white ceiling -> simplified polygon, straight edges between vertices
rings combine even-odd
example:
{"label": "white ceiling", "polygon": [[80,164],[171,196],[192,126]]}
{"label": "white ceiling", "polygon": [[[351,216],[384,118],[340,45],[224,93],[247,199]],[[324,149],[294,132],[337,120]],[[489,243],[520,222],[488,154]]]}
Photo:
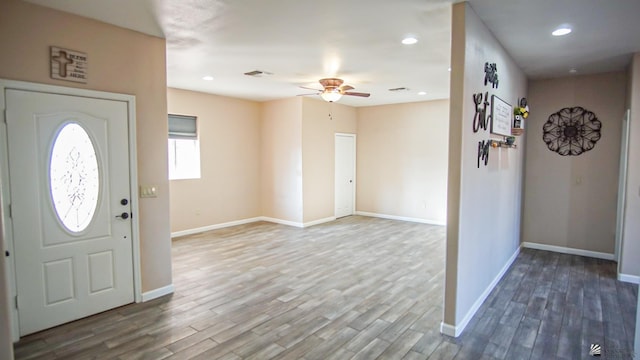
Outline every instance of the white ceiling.
{"label": "white ceiling", "polygon": [[[569,70],[575,68],[578,74],[587,74],[623,70],[629,64],[632,53],[640,51],[640,0],[470,0],[471,6],[530,78],[545,78],[569,76]],[[574,31],[565,37],[553,37],[550,33],[562,24],[569,25]]]}
{"label": "white ceiling", "polygon": [[[340,102],[354,107],[447,98],[449,94],[451,3],[458,0],[266,0],[25,0],[30,2],[85,16],[167,39],[168,86],[260,101],[289,97],[308,92],[297,86],[320,87],[316,80],[325,77],[341,77],[357,91],[371,93],[371,98],[343,97]],[[640,22],[635,19],[640,12],[640,0],[470,0],[471,5],[530,78],[569,76],[569,69],[576,68],[578,74],[584,74],[625,69],[633,52],[640,51]],[[572,25],[574,32],[562,38],[551,37],[550,32],[562,24]],[[405,35],[413,35],[420,41],[410,46],[399,43]],[[254,70],[274,73],[260,77],[250,77],[242,74]],[[407,87],[408,91],[389,92],[389,88]],[[213,75],[214,81],[201,80],[204,75]]]}

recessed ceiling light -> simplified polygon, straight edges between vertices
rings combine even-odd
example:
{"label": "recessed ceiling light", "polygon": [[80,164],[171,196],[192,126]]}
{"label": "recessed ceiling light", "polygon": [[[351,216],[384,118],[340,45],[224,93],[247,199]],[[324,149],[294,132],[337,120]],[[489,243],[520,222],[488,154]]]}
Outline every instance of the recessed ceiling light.
{"label": "recessed ceiling light", "polygon": [[555,36],[563,36],[568,34],[572,32],[572,29],[568,27],[560,27],[552,32],[552,35]]}
{"label": "recessed ceiling light", "polygon": [[402,40],[402,44],[408,45],[412,45],[417,43],[419,41],[414,37],[408,36],[410,37],[407,37]]}
{"label": "recessed ceiling light", "polygon": [[577,73],[577,69],[573,68],[569,70],[569,73],[573,74]]}
{"label": "recessed ceiling light", "polygon": [[424,91],[421,91],[417,93],[419,94],[417,95],[422,95],[420,96],[425,95],[428,94]]}
{"label": "recessed ceiling light", "polygon": [[212,76],[204,76],[202,79],[206,81],[210,81],[214,80],[214,77]]}

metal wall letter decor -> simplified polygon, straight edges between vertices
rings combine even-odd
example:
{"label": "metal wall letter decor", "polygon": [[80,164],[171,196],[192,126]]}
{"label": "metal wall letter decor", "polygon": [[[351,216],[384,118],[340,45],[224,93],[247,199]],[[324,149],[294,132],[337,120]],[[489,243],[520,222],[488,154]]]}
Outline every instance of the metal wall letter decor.
{"label": "metal wall letter decor", "polygon": [[482,162],[486,166],[488,165],[489,155],[489,151],[491,144],[491,140],[485,141],[483,140],[478,143],[478,153],[477,162],[477,166],[479,169]]}
{"label": "metal wall letter decor", "polygon": [[486,61],[484,70],[485,72],[485,76],[484,83],[486,87],[487,83],[491,83],[492,84],[492,88],[498,88],[498,83],[499,83],[497,71],[497,64],[495,63],[490,64]]}
{"label": "metal wall letter decor", "polygon": [[563,156],[576,156],[593,149],[596,143],[601,137],[601,131],[602,123],[599,121],[594,113],[581,107],[573,107],[569,108],[564,108],[550,116],[543,127],[543,139],[549,149]]}
{"label": "metal wall letter decor", "polygon": [[[475,113],[473,121],[473,132],[476,133],[481,129],[486,131],[493,120],[493,113],[489,114],[488,109],[491,104],[489,101],[489,92],[484,93],[480,92],[472,95],[475,107]],[[478,142],[477,166],[479,169],[482,163],[486,166],[488,165],[489,157],[489,151],[493,140],[484,140]],[[489,64],[487,61],[484,67],[485,76],[483,85],[492,84],[492,88],[498,88],[498,80],[497,67],[496,63]]]}
{"label": "metal wall letter decor", "polygon": [[476,134],[480,129],[487,130],[489,122],[489,118],[487,116],[487,108],[490,104],[488,100],[488,91],[484,95],[484,103],[483,100],[483,95],[481,92],[473,95],[473,100],[475,104],[475,113],[473,123],[473,130]]}

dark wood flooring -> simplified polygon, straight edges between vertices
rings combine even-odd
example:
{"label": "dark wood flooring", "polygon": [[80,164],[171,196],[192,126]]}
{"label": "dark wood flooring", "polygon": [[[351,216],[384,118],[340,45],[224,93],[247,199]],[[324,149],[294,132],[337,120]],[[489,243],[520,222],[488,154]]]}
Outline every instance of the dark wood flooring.
{"label": "dark wood flooring", "polygon": [[15,347],[16,359],[425,359],[587,359],[590,343],[600,344],[606,357],[625,359],[631,350],[634,329],[637,286],[616,281],[614,262],[525,249],[473,319],[461,337],[454,339],[439,334],[443,296],[445,228],[437,226],[353,216],[330,223],[301,229],[266,223],[256,223],[204,233],[175,240],[173,250],[175,294],[145,303],[130,305],[25,337]]}

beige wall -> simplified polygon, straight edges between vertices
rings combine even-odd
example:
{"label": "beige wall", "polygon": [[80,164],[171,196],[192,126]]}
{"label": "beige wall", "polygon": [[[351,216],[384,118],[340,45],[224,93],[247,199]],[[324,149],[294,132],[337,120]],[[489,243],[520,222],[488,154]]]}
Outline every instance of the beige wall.
{"label": "beige wall", "polygon": [[[526,121],[526,136],[527,140],[526,155],[525,186],[522,241],[604,253],[613,254],[615,246],[615,232],[622,117],[625,111],[626,75],[623,71],[596,75],[566,77],[557,79],[532,81],[529,87],[529,103],[532,113]],[[578,156],[562,156],[549,150],[542,139],[543,133],[542,129],[549,116],[563,108],[580,106],[593,112],[602,123],[601,138],[593,149]]]}
{"label": "beige wall", "polygon": [[636,53],[633,57],[630,74],[630,104],[631,114],[629,136],[629,148],[626,203],[625,223],[622,247],[622,256],[619,269],[620,273],[637,277],[640,277],[640,220],[640,182],[640,53]]}
{"label": "beige wall", "polygon": [[[169,220],[169,186],[167,170],[166,71],[164,40],[92,20],[34,5],[19,0],[1,0],[0,5],[0,47],[6,50],[0,58],[0,78],[136,95],[138,179],[140,184],[155,185],[158,189],[158,198],[140,199],[138,216],[140,225],[141,245],[142,286],[144,292],[171,285],[171,256]],[[80,84],[49,79],[49,46],[58,46],[88,53],[88,84]]]}
{"label": "beige wall", "polygon": [[[358,133],[358,174],[357,178],[358,200],[357,210],[412,218],[438,223],[445,223],[446,160],[447,128],[448,101],[441,101],[361,108],[329,103],[311,98],[296,98],[260,103],[176,89],[168,89],[168,112],[198,116],[201,147],[202,179],[171,181],[171,212],[172,232],[182,231],[262,216],[299,226],[334,216],[335,133]],[[399,201],[380,203],[380,193],[387,197],[395,197]],[[362,130],[358,129],[358,123],[365,124]],[[390,177],[399,174],[400,178]]]}
{"label": "beige wall", "polygon": [[449,122],[449,100],[432,101],[358,108],[357,171],[357,207],[359,211],[418,219],[437,224],[446,224],[447,157]]}
{"label": "beige wall", "polygon": [[[472,94],[480,92],[496,95],[510,104],[515,104],[519,97],[526,96],[527,81],[524,74],[466,2],[453,5],[452,22],[452,66],[450,106],[447,235],[444,329],[447,333],[461,330],[471,318],[492,284],[519,249],[520,239],[520,219],[523,161],[523,137],[518,138],[517,142],[520,147],[516,149],[499,148],[490,150],[489,166],[477,168],[477,156],[478,142],[492,137],[488,131],[473,133],[472,126],[475,110]],[[497,63],[499,88],[493,89],[483,83],[485,62]]]}
{"label": "beige wall", "polygon": [[[296,98],[260,103],[176,89],[168,89],[168,112],[198,116],[201,151],[202,180],[171,180],[171,196],[172,232],[180,231],[262,216],[291,223],[298,226],[311,221],[329,218],[334,215],[334,136],[336,132],[356,133],[356,109],[351,107],[307,98]],[[332,119],[328,116],[331,109]]]}
{"label": "beige wall", "polygon": [[262,215],[268,217],[298,224],[303,221],[302,184],[302,97],[293,98],[262,103],[261,111],[260,164],[260,176],[261,180],[260,193]]}
{"label": "beige wall", "polygon": [[201,179],[195,179],[170,181],[171,198],[171,231],[174,232],[256,217],[260,216],[260,103],[184,90],[168,89],[168,113],[197,116],[201,158]]}
{"label": "beige wall", "polygon": [[303,98],[302,107],[302,157],[303,179],[303,217],[304,223],[329,218],[335,216],[335,198],[334,194],[335,178],[335,132],[356,134],[356,108],[334,103],[330,104],[321,100],[309,98]]}

